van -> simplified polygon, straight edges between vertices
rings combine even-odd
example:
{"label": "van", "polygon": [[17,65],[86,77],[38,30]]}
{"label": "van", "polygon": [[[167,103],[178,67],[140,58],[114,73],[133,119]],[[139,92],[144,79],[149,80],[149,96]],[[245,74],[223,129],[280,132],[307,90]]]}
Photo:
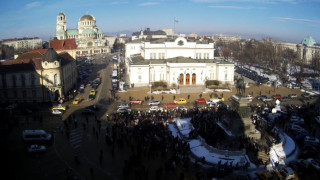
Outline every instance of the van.
{"label": "van", "polygon": [[52,135],[43,130],[24,130],[22,133],[22,137],[24,141],[29,142],[44,142],[52,140]]}

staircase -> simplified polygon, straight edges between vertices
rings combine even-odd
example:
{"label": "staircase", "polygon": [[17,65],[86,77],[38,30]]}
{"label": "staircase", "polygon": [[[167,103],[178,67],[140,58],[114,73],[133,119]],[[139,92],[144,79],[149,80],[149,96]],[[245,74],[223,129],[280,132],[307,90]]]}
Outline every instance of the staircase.
{"label": "staircase", "polygon": [[179,89],[180,93],[200,93],[204,92],[205,88],[205,86],[203,85],[179,85]]}

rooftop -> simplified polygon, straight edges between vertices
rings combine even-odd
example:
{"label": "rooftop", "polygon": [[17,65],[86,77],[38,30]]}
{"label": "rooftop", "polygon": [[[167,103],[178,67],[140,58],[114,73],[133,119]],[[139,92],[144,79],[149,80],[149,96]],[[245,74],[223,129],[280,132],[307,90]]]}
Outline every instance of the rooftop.
{"label": "rooftop", "polygon": [[167,62],[170,63],[217,63],[232,64],[232,63],[225,61],[214,59],[194,59],[182,57],[179,57],[167,59],[157,59],[147,60],[142,57],[143,56],[137,55],[136,56],[132,58],[132,65],[140,65],[157,64],[166,64]]}

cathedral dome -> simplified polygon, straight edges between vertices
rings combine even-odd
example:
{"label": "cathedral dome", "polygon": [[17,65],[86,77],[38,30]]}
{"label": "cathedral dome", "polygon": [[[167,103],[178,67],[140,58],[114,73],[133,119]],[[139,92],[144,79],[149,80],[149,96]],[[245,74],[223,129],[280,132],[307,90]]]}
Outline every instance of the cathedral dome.
{"label": "cathedral dome", "polygon": [[79,21],[95,21],[95,18],[91,15],[87,14],[83,16],[82,16]]}
{"label": "cathedral dome", "polygon": [[315,40],[310,36],[308,36],[305,38],[304,39],[302,42],[303,45],[310,46],[314,46],[316,44]]}
{"label": "cathedral dome", "polygon": [[59,57],[57,53],[53,48],[49,48],[46,53],[45,53],[43,57],[43,61],[52,62],[56,61],[57,59],[58,61],[58,57]]}

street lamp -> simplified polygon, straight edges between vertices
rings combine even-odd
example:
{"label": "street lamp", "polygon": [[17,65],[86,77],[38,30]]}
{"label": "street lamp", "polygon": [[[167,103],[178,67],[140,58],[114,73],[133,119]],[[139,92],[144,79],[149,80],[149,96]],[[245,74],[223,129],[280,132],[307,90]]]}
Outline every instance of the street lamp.
{"label": "street lamp", "polygon": [[152,84],[151,83],[149,84],[150,90],[150,98],[151,100],[152,91],[151,87],[152,89]]}

